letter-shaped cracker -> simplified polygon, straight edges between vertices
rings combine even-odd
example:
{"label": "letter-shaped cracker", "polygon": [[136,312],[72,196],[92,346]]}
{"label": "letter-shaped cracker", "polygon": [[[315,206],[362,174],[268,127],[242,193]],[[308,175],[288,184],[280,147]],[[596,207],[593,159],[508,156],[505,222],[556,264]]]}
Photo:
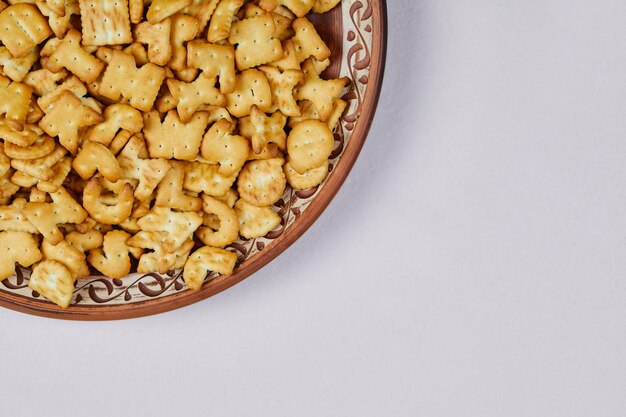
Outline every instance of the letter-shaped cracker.
{"label": "letter-shaped cracker", "polygon": [[220,0],[193,0],[191,4],[182,10],[183,14],[195,17],[198,21],[199,25],[197,29],[197,33],[202,32],[208,23],[219,1]]}
{"label": "letter-shaped cracker", "polygon": [[89,141],[98,142],[108,147],[116,136],[119,130],[122,129],[134,133],[140,132],[143,127],[143,119],[141,113],[136,109],[126,104],[114,104],[107,107],[104,112],[104,122],[93,126],[88,130],[85,139]]}
{"label": "letter-shaped cracker", "polygon": [[130,25],[129,9],[128,0],[79,0],[82,28],[83,44],[96,46],[125,44],[133,41]]}
{"label": "letter-shaped cracker", "polygon": [[32,145],[43,132],[37,125],[27,125],[25,126],[18,122],[8,119],[0,119],[0,138],[6,142],[10,142],[18,146],[25,147]]}
{"label": "letter-shaped cracker", "polygon": [[192,0],[153,0],[147,12],[146,17],[151,24],[156,24],[173,15],[184,8],[192,3]]}
{"label": "letter-shaped cracker", "polygon": [[214,43],[227,39],[230,33],[232,23],[238,10],[243,4],[244,0],[221,0],[217,6],[212,16],[207,35],[208,41]]}
{"label": "letter-shaped cracker", "polygon": [[139,180],[134,195],[138,200],[143,201],[148,200],[159,183],[165,176],[170,168],[169,162],[165,159],[143,159],[139,157],[140,153],[145,149],[145,145],[142,139],[135,135],[128,142],[118,156],[118,161],[122,170],[122,177]]}
{"label": "letter-shaped cracker", "polygon": [[40,135],[31,146],[24,147],[18,146],[8,141],[4,143],[4,151],[8,157],[15,159],[26,160],[41,158],[51,153],[55,148],[55,140],[46,135]]}
{"label": "letter-shaped cracker", "polygon": [[33,47],[26,55],[17,58],[12,55],[6,47],[2,46],[0,48],[0,66],[5,75],[17,82],[22,82],[32,66],[39,59],[39,50],[37,47]]}
{"label": "letter-shaped cracker", "polygon": [[201,69],[207,78],[219,77],[220,91],[225,94],[233,92],[235,88],[235,63],[234,58],[235,54],[233,45],[217,45],[198,40],[195,40],[188,43],[187,48],[187,62],[190,67]]}
{"label": "letter-shaped cracker", "polygon": [[289,160],[283,167],[288,184],[293,188],[297,190],[308,190],[322,183],[328,174],[329,170],[329,162],[327,159],[321,166],[307,170],[302,174],[299,173],[292,168]]}
{"label": "letter-shaped cracker", "polygon": [[347,78],[339,79],[325,80],[321,79],[315,70],[312,60],[309,59],[303,63],[303,70],[305,74],[304,81],[296,90],[295,97],[299,100],[309,100],[314,104],[319,115],[321,121],[327,121],[333,111],[333,101],[340,96],[346,84]]}
{"label": "letter-shaped cracker", "polygon": [[114,204],[105,204],[100,201],[101,192],[103,187],[99,177],[94,177],[88,183],[83,192],[83,205],[89,214],[91,218],[103,224],[119,224],[128,219],[131,214],[133,207],[134,200],[133,195],[133,187],[127,182],[115,199]]}
{"label": "letter-shaped cracker", "polygon": [[80,44],[81,40],[81,33],[76,30],[71,30],[63,39],[58,47],[46,61],[44,67],[53,72],[57,72],[65,68],[74,74],[81,80],[86,83],[90,83],[95,81],[103,70],[105,66],[105,64],[82,48]]}
{"label": "letter-shaped cracker", "polygon": [[205,194],[202,198],[203,202],[203,210],[205,214],[215,215],[219,221],[219,227],[214,230],[210,227],[200,227],[196,233],[199,239],[206,245],[216,247],[222,247],[230,244],[237,240],[239,229],[239,223],[236,215],[234,209],[229,206],[225,203]]}
{"label": "letter-shaped cracker", "polygon": [[11,178],[13,174],[12,170],[8,170],[5,174],[0,177],[0,204],[7,204],[11,202],[11,197],[19,191],[20,187],[12,182]]}
{"label": "letter-shaped cracker", "polygon": [[10,162],[12,167],[17,170],[28,174],[42,181],[49,181],[54,175],[54,171],[53,167],[64,157],[67,152],[63,147],[57,145],[54,151],[41,158],[28,160],[22,160],[14,159]]}
{"label": "letter-shaped cracker", "polygon": [[53,34],[45,18],[40,12],[34,4],[20,3],[12,5],[0,12],[0,40],[8,49],[14,57],[20,57],[26,55],[34,47]]}
{"label": "letter-shaped cracker", "polygon": [[81,128],[102,122],[104,120],[101,114],[95,110],[83,104],[82,101],[69,91],[62,91],[57,100],[50,108],[46,110],[46,114],[39,124],[40,128],[50,136],[58,136],[60,144],[62,145],[73,154],[77,153],[79,140],[78,132]]}
{"label": "letter-shaped cracker", "polygon": [[138,224],[142,230],[150,232],[166,232],[167,236],[163,243],[163,247],[168,253],[172,253],[184,243],[188,239],[189,239],[202,223],[202,216],[195,212],[175,212],[169,208],[159,207],[154,207],[150,212],[138,220]]}
{"label": "letter-shaped cracker", "polygon": [[179,269],[184,266],[188,258],[190,252],[194,245],[193,239],[188,239],[177,249],[172,253],[168,253],[162,246],[167,237],[167,233],[163,232],[150,232],[140,231],[126,242],[133,247],[153,250],[153,252],[145,253],[140,257],[137,269],[137,273],[147,273],[154,272],[165,273],[172,269]]}
{"label": "letter-shaped cracker", "polygon": [[259,6],[264,9],[268,11],[274,11],[277,7],[281,6],[285,6],[291,10],[296,16],[301,17],[306,15],[316,3],[316,0],[259,0]]}
{"label": "letter-shaped cracker", "polygon": [[80,175],[82,179],[86,180],[92,177],[97,171],[105,178],[109,181],[114,182],[118,181],[121,177],[121,169],[117,160],[108,148],[101,144],[96,142],[87,142],[78,154],[72,163],[72,168]]}
{"label": "letter-shaped cracker", "polygon": [[306,17],[301,17],[293,21],[292,26],[295,32],[295,35],[292,40],[293,40],[295,51],[299,61],[302,62],[313,55],[318,61],[323,61],[330,57],[331,51],[320,37],[312,23]]}
{"label": "letter-shaped cracker", "polygon": [[185,160],[191,160],[195,159],[198,153],[204,132],[208,123],[208,112],[196,112],[188,123],[183,123],[175,110],[170,110],[162,123],[161,121],[158,112],[154,110],[144,115],[144,133],[150,156],[154,158],[163,158]]}
{"label": "letter-shaped cracker", "polygon": [[244,137],[230,134],[235,125],[224,118],[213,125],[205,135],[202,142],[201,153],[202,157],[210,163],[220,163],[219,174],[227,177],[235,174],[239,172],[246,160],[250,147],[247,140]]}
{"label": "letter-shaped cracker", "polygon": [[120,96],[128,99],[131,106],[142,111],[149,111],[152,107],[166,74],[165,69],[151,63],[149,63],[137,69],[134,57],[121,51],[112,51],[111,59],[104,73],[99,89],[100,94],[112,100],[119,100]]}
{"label": "letter-shaped cracker", "polygon": [[226,101],[225,96],[214,86],[216,82],[216,78],[207,78],[203,73],[196,80],[190,83],[186,83],[173,79],[167,79],[167,85],[174,99],[178,101],[177,108],[180,119],[183,123],[189,122],[198,108],[203,105],[220,106],[224,106]]}
{"label": "letter-shaped cracker", "polygon": [[37,244],[32,234],[26,232],[10,231],[2,231],[0,234],[0,281],[10,277],[15,271],[15,264],[18,263],[24,267],[28,267],[40,260],[42,256]]}
{"label": "letter-shaped cracker", "polygon": [[100,272],[109,277],[114,279],[116,278],[120,279],[129,274],[131,267],[131,263],[129,253],[136,253],[136,249],[129,246],[126,242],[130,239],[131,235],[123,231],[118,230],[114,230],[107,233],[104,237],[103,248],[91,250],[87,258],[89,263]]}
{"label": "letter-shaped cracker", "polygon": [[15,120],[20,123],[24,123],[29,109],[33,89],[24,83],[13,82],[8,78],[0,75],[0,116],[4,114],[7,119]]}
{"label": "letter-shaped cracker", "polygon": [[186,195],[183,191],[184,171],[184,163],[172,161],[172,167],[168,173],[158,186],[157,194],[155,202],[155,206],[165,207],[169,207],[176,210],[187,211],[198,211],[202,206],[202,199]]}
{"label": "letter-shaped cracker", "polygon": [[203,192],[209,195],[216,196],[222,196],[230,189],[237,177],[237,172],[230,176],[224,176],[219,174],[220,164],[210,164],[199,162],[189,162],[185,164],[185,178],[183,184],[184,189],[193,192]]}
{"label": "letter-shaped cracker", "polygon": [[237,261],[237,254],[222,249],[205,246],[195,251],[189,258],[184,268],[183,277],[185,282],[190,289],[195,290],[200,289],[209,271],[216,272],[222,275],[231,275]]}
{"label": "letter-shaped cracker", "polygon": [[187,69],[187,48],[185,47],[185,43],[194,39],[199,31],[199,27],[198,20],[194,17],[181,14],[177,14],[171,17],[172,23],[171,39],[172,49],[172,57],[168,64],[170,68],[176,71],[182,71]]}
{"label": "letter-shaped cracker", "polygon": [[89,270],[86,261],[86,257],[84,253],[78,249],[74,247],[64,240],[56,245],[54,245],[45,239],[41,243],[41,250],[44,260],[53,260],[59,262],[65,266],[73,278],[82,278],[89,275]]}
{"label": "letter-shaped cracker", "polygon": [[22,198],[15,198],[11,205],[4,205],[0,206],[0,231],[8,231],[32,233],[38,233],[37,229],[26,217],[23,212],[24,206],[28,203]]}
{"label": "letter-shaped cracker", "polygon": [[72,223],[76,224],[81,223],[86,219],[87,213],[69,194],[64,188],[59,188],[59,190],[50,194],[53,203],[42,203],[30,202],[25,204],[23,211],[26,217],[38,230],[41,234],[53,244],[57,244],[63,240],[63,235],[58,227],[59,224]]}
{"label": "letter-shaped cracker", "polygon": [[71,170],[71,164],[72,160],[68,157],[64,157],[52,167],[53,175],[49,180],[43,181],[40,180],[37,184],[37,189],[44,192],[48,193],[52,193],[57,191],[62,185]]}
{"label": "letter-shaped cracker", "polygon": [[37,292],[45,298],[63,308],[69,307],[74,289],[74,285],[75,279],[64,265],[58,261],[50,260],[46,260],[35,266],[30,277],[29,284],[29,288]]}
{"label": "letter-shaped cracker", "polygon": [[287,136],[284,129],[287,119],[279,110],[268,117],[254,105],[249,118],[240,119],[240,132],[245,136],[251,138],[252,147],[255,153],[261,153],[268,143],[274,143],[282,150],[286,150],[286,142]]}
{"label": "letter-shaped cracker", "polygon": [[48,22],[52,30],[57,38],[62,39],[72,27],[72,15],[80,15],[80,10],[78,0],[58,0],[58,2],[63,3],[63,13],[58,13],[58,7],[52,7],[47,3],[37,2],[37,6],[42,14],[48,18]]}
{"label": "letter-shaped cracker", "polygon": [[167,64],[171,57],[172,53],[172,49],[170,40],[171,26],[171,18],[166,19],[154,24],[147,22],[143,22],[137,25],[134,29],[135,40],[140,43],[148,45],[148,55],[149,61],[157,65],[163,66]]}
{"label": "letter-shaped cracker", "polygon": [[240,197],[248,202],[257,206],[270,206],[280,199],[284,192],[286,185],[286,179],[282,167],[285,161],[281,158],[275,158],[273,159],[252,161],[248,162],[239,175],[237,183]]}
{"label": "letter-shaped cracker", "polygon": [[235,205],[234,208],[237,215],[240,227],[239,235],[247,239],[252,239],[264,236],[281,224],[281,217],[269,207],[258,207],[249,203],[240,198]]}
{"label": "letter-shaped cracker", "polygon": [[268,80],[262,72],[256,69],[249,69],[240,73],[236,76],[235,87],[234,91],[226,95],[228,111],[235,117],[243,117],[249,115],[253,105],[256,105],[262,111],[267,111],[271,108],[272,102],[272,98],[271,89]]}
{"label": "letter-shaped cracker", "polygon": [[67,76],[67,71],[64,70],[54,73],[46,69],[39,69],[28,73],[24,78],[23,82],[32,88],[36,95],[41,97],[57,88],[58,84],[64,80]]}
{"label": "letter-shaped cracker", "polygon": [[229,38],[230,44],[237,44],[235,51],[235,60],[237,67],[240,71],[275,61],[283,57],[283,52],[280,40],[274,38],[275,27],[274,20],[271,14],[267,13],[257,17],[249,18],[233,23]]}
{"label": "letter-shaped cracker", "polygon": [[[295,86],[304,79],[304,72],[297,70],[285,70],[282,74],[277,68],[269,66],[263,66],[258,68],[264,73],[268,80],[271,88],[273,100],[273,106],[286,116],[300,116],[300,110],[293,95]],[[273,107],[270,111],[275,109]]]}

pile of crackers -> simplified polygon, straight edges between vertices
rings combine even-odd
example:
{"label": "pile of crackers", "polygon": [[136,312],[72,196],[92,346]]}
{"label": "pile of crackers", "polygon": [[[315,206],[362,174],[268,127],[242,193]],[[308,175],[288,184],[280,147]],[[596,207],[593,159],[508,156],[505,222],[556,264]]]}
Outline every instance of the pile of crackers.
{"label": "pile of crackers", "polygon": [[248,239],[264,236],[282,222],[273,207],[289,185],[299,190],[318,186],[328,174],[334,130],[347,104],[340,98],[348,82],[344,79],[323,79],[320,74],[329,66],[331,53],[307,15],[330,11],[340,0],[12,0],[0,3],[0,237],[0,281],[14,274],[16,264],[33,268],[28,287],[60,306],[69,307],[76,280],[91,275],[94,269],[111,278],[123,278],[133,271],[144,273],[184,269],[183,277],[190,289],[200,289],[208,273],[232,274],[238,256],[225,248],[240,237]]}

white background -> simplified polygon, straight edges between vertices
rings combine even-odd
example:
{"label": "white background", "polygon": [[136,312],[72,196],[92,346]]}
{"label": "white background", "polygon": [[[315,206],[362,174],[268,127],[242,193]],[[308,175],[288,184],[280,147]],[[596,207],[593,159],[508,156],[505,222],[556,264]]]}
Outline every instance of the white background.
{"label": "white background", "polygon": [[221,295],[182,310],[138,320],[102,323],[60,322],[0,310],[0,416],[72,415],[195,416],[625,416],[626,404],[626,2],[622,0],[471,0],[389,0],[390,33],[387,73],[378,113],[364,150],[344,188],[313,228],[284,254],[252,278]]}

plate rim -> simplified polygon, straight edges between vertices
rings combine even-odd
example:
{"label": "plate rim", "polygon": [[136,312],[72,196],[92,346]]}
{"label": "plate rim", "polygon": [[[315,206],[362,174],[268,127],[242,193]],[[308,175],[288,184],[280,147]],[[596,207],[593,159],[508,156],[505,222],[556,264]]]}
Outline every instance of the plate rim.
{"label": "plate rim", "polygon": [[91,307],[87,306],[72,306],[66,310],[49,303],[34,303],[24,304],[22,297],[6,292],[0,293],[0,306],[19,312],[37,316],[65,320],[94,321],[107,321],[139,318],[175,310],[193,304],[222,292],[248,278],[265,266],[294,244],[313,225],[334,199],[350,173],[358,157],[367,138],[376,113],[384,78],[386,62],[388,36],[387,5],[386,0],[376,0],[373,6],[380,14],[380,19],[371,33],[377,35],[372,37],[372,57],[370,75],[372,90],[368,87],[367,94],[370,98],[364,102],[360,118],[365,118],[355,126],[352,139],[334,173],[329,178],[325,187],[321,190],[320,195],[313,199],[300,219],[289,230],[281,241],[268,247],[258,256],[251,258],[243,273],[215,278],[217,282],[198,291],[186,291],[156,300],[148,300],[112,306]]}

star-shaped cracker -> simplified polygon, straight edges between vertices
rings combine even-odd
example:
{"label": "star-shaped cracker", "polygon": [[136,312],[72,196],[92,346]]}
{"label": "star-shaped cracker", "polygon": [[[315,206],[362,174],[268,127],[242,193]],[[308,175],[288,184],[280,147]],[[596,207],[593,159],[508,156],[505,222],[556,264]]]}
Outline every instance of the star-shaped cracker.
{"label": "star-shaped cracker", "polygon": [[287,119],[282,113],[278,111],[274,113],[269,117],[253,105],[250,117],[246,118],[240,119],[240,133],[251,139],[252,147],[255,153],[260,154],[268,143],[275,143],[283,152],[286,148],[286,142],[287,136],[284,129]]}
{"label": "star-shaped cracker", "polygon": [[50,136],[58,136],[60,144],[74,154],[78,151],[79,138],[78,132],[82,128],[99,123],[104,120],[102,115],[95,110],[83,104],[82,101],[69,91],[63,91],[60,95],[58,99],[46,113],[44,117],[39,123],[40,128]]}

